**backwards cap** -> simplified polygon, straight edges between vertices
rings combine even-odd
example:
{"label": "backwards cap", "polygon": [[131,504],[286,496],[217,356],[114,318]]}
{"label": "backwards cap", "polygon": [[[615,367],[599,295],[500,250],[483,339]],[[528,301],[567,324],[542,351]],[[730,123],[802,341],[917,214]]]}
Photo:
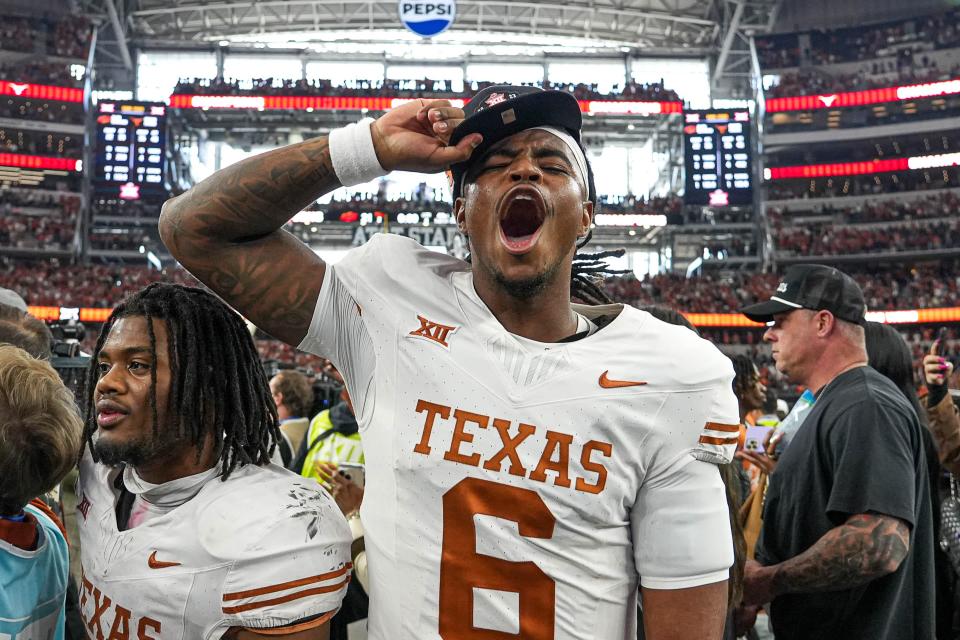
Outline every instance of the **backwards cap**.
{"label": "backwards cap", "polygon": [[[581,134],[582,116],[578,101],[569,93],[527,86],[495,85],[478,92],[464,107],[466,118],[452,133],[449,145],[455,145],[471,133],[481,133],[483,140],[468,160],[451,166],[453,199],[460,197],[465,176],[474,160],[482,157],[494,145],[500,141],[524,130],[540,127],[552,127],[568,133],[582,148]],[[592,170],[588,161],[586,179],[589,201],[596,202],[596,192]]]}

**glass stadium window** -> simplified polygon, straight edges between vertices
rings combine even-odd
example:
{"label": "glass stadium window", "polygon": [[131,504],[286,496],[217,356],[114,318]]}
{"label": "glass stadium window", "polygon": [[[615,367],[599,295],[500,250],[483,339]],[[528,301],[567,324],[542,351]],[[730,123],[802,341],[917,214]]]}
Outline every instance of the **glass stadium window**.
{"label": "glass stadium window", "polygon": [[227,55],[224,59],[223,77],[227,80],[237,80],[241,89],[255,89],[254,80],[264,80],[272,77],[272,87],[282,87],[284,80],[296,81],[303,77],[303,67],[300,59],[295,57],[256,55]]}
{"label": "glass stadium window", "polygon": [[612,93],[615,89],[622,90],[625,84],[625,68],[623,62],[593,62],[586,60],[575,62],[549,63],[547,69],[549,83],[596,85],[596,89],[602,93]]}
{"label": "glass stadium window", "polygon": [[180,79],[214,79],[217,73],[216,55],[212,52],[189,52],[143,51],[137,56],[137,100],[166,101],[172,93]]}
{"label": "glass stadium window", "polygon": [[540,64],[499,64],[478,63],[467,65],[466,75],[468,83],[493,81],[501,83],[509,82],[515,84],[542,84],[545,74],[544,66]]}
{"label": "glass stadium window", "polygon": [[355,88],[360,83],[377,86],[382,83],[384,76],[384,64],[376,62],[338,62],[314,60],[306,63],[306,77],[309,81],[322,80],[328,80],[333,86]]}
{"label": "glass stadium window", "polygon": [[679,59],[635,58],[630,63],[632,80],[639,83],[662,83],[664,88],[673,90],[694,108],[702,109],[711,108],[711,95],[708,62],[703,59]]}
{"label": "glass stadium window", "polygon": [[588,149],[598,196],[607,196],[622,197],[628,194],[630,187],[628,180],[628,162],[629,148],[620,146],[605,146],[599,153]]}
{"label": "glass stadium window", "polygon": [[[387,68],[387,79],[401,81],[400,90],[438,90],[436,91],[447,90],[459,93],[463,92],[464,84],[464,75],[463,68],[459,66],[417,65],[392,65]],[[425,79],[429,83],[437,83],[433,86],[419,87]]]}

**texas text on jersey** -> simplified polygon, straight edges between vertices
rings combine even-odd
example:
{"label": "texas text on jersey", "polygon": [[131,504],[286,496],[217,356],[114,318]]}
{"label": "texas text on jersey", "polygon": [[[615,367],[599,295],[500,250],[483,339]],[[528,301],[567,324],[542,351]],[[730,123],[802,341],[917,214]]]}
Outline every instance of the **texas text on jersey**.
{"label": "texas text on jersey", "polygon": [[275,629],[292,625],[318,625],[333,615],[340,605],[350,579],[349,528],[332,499],[313,480],[304,480],[279,467],[249,465],[236,469],[225,482],[217,476],[205,483],[196,496],[164,515],[127,530],[118,530],[115,512],[117,469],[94,463],[86,452],[79,467],[77,520],[80,531],[83,575],[79,590],[81,616],[92,638],[164,639],[169,638],[219,639],[231,628]]}
{"label": "texas text on jersey", "polygon": [[381,234],[327,270],[311,329],[299,348],[329,357],[343,374],[356,407],[367,460],[367,486],[362,509],[370,571],[370,638],[433,638],[516,637],[532,640],[587,638],[621,639],[635,628],[637,582],[654,589],[677,589],[724,581],[733,558],[725,491],[714,463],[731,459],[738,432],[738,409],[731,388],[733,373],[729,360],[686,328],[665,324],[629,306],[576,307],[585,316],[617,315],[599,331],[575,342],[539,344],[506,332],[475,292],[469,265],[397,236]]}

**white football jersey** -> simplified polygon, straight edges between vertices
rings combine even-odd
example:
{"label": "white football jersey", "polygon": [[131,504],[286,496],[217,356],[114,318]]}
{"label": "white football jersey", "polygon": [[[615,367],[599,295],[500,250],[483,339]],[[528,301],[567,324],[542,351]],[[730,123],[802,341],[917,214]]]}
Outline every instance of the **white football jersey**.
{"label": "white football jersey", "polygon": [[219,639],[230,627],[273,628],[295,625],[310,618],[314,624],[338,610],[350,578],[350,529],[332,498],[315,483],[274,465],[238,467],[225,482],[217,476],[207,482],[195,497],[166,514],[127,531],[118,531],[115,512],[117,469],[94,463],[86,451],[79,466],[77,521],[80,533],[83,576],[79,589],[81,615],[91,638],[185,639]]}
{"label": "white football jersey", "polygon": [[739,429],[731,361],[687,328],[667,324],[629,306],[576,307],[584,316],[619,315],[591,336],[569,343],[546,344],[518,338],[505,330],[475,292],[469,265],[396,235],[380,234],[327,270],[311,328],[299,348],[329,357],[345,377],[358,417],[367,462],[366,491],[362,508],[371,583],[369,636],[374,639],[619,639],[635,637],[637,583],[656,589],[686,588],[725,580],[733,557],[727,503],[716,463],[731,460]]}

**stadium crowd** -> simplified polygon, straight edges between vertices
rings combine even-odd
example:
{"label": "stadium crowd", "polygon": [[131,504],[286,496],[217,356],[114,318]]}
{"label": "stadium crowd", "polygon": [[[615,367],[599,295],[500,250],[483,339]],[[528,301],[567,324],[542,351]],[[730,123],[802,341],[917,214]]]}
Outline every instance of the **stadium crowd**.
{"label": "stadium crowd", "polygon": [[78,59],[85,59],[90,42],[91,26],[90,20],[77,15],[55,20],[32,17],[23,17],[5,16],[0,29],[0,49],[22,53],[28,53]]}
{"label": "stadium crowd", "polygon": [[0,117],[64,124],[83,124],[83,104],[58,101],[43,101],[4,96],[0,101]]}
{"label": "stadium crowd", "polygon": [[791,219],[812,216],[831,216],[836,224],[846,223],[850,224],[865,223],[896,222],[950,217],[960,206],[960,193],[950,190],[915,198],[896,200],[877,199],[846,207],[838,206],[834,201],[807,209],[795,208],[788,210],[777,207],[767,207],[766,214],[772,225],[777,228],[790,223]]}
{"label": "stadium crowd", "polygon": [[774,232],[774,241],[777,253],[782,256],[818,256],[951,249],[960,247],[960,220],[945,221],[920,221],[886,226],[853,226],[826,224],[806,224],[800,227],[781,227]]}
{"label": "stadium crowd", "polygon": [[844,62],[870,61],[893,55],[898,51],[917,51],[933,49],[948,49],[960,46],[960,30],[958,26],[960,10],[954,9],[945,12],[909,19],[873,25],[806,32],[810,38],[810,48],[800,48],[798,33],[782,34],[757,38],[758,55],[762,69],[782,69],[807,65],[818,66]]}
{"label": "stadium crowd", "polygon": [[0,62],[0,79],[12,82],[39,84],[64,87],[83,88],[83,78],[76,77],[71,71],[71,64],[29,58],[18,60]]}
{"label": "stadium crowd", "polygon": [[784,73],[778,76],[778,81],[764,92],[767,98],[772,98],[869,90],[901,85],[926,83],[956,78],[960,70],[960,64],[954,64],[947,68],[941,68],[936,61],[924,56],[916,61],[911,57],[905,60],[900,56],[896,61],[867,63],[854,73],[835,73],[823,68],[804,69]]}
{"label": "stadium crowd", "polygon": [[82,151],[83,145],[82,135],[55,133],[57,132],[40,132],[25,130],[0,128],[0,152],[58,156],[79,157]]}
{"label": "stadium crowd", "polygon": [[[195,283],[193,278],[179,268],[169,267],[161,271],[142,265],[116,264],[75,265],[67,262],[5,258],[0,261],[0,286],[16,291],[31,304],[76,307],[110,307],[129,293],[154,282]],[[751,272],[706,271],[703,275],[690,278],[675,274],[658,274],[638,279],[632,275],[607,279],[603,285],[615,299],[637,306],[662,305],[688,312],[715,312],[739,308],[776,284],[777,275]],[[907,308],[932,308],[954,306],[960,295],[960,264],[956,259],[923,263],[847,268],[862,287],[869,310],[893,310]]]}
{"label": "stadium crowd", "polygon": [[[174,94],[209,95],[270,95],[372,97],[427,98],[460,98],[471,95],[498,82],[473,82],[465,87],[465,92],[455,92],[449,80],[398,80],[386,79],[382,81],[355,80],[346,85],[336,84],[324,79],[297,79],[267,78],[251,80],[251,88],[241,88],[241,81],[221,78],[199,79],[180,79],[174,90]],[[617,87],[610,93],[601,93],[595,84],[574,84],[552,83],[545,81],[541,88],[562,90],[572,93],[580,100],[607,100],[680,102],[680,97],[675,91],[663,88],[662,83],[644,83],[628,82],[622,87]]]}
{"label": "stadium crowd", "polygon": [[946,167],[919,171],[890,172],[866,175],[812,178],[787,179],[770,182],[764,187],[769,201],[821,198],[840,198],[848,196],[860,196],[910,192],[936,189],[955,188],[960,186],[960,167]]}

